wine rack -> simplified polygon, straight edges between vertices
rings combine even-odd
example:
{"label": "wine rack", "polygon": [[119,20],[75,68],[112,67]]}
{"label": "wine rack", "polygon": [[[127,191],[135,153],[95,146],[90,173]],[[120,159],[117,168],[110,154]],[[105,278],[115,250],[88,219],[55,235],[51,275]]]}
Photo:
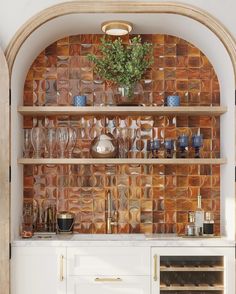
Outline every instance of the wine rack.
{"label": "wine rack", "polygon": [[224,260],[222,256],[160,256],[160,293],[165,294],[182,294],[180,293],[189,294],[204,294],[208,293],[215,294],[224,294]]}

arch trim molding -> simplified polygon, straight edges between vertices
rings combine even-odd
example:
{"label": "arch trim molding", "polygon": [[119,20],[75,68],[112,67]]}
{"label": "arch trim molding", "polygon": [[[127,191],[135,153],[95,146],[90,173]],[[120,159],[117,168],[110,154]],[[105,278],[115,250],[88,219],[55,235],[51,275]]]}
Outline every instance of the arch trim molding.
{"label": "arch trim molding", "polygon": [[51,20],[58,17],[69,14],[84,13],[157,13],[178,14],[195,20],[202,24],[212,31],[221,41],[226,49],[231,59],[234,71],[234,76],[235,84],[236,86],[236,43],[234,38],[223,24],[213,16],[207,12],[197,7],[180,3],[161,2],[157,3],[151,2],[122,2],[102,0],[98,1],[90,0],[85,1],[75,1],[58,4],[45,9],[33,16],[16,32],[5,51],[5,53],[10,73],[11,73],[15,59],[21,47],[26,39],[38,28],[42,25]]}

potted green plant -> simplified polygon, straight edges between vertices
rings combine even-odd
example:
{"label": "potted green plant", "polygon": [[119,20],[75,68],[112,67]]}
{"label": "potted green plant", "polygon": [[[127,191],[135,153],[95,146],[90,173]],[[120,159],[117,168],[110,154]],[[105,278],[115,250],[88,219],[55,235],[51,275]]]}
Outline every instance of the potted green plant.
{"label": "potted green plant", "polygon": [[121,37],[113,40],[104,36],[101,40],[101,44],[99,48],[102,56],[97,56],[93,54],[88,54],[87,56],[89,60],[93,62],[95,66],[94,71],[103,79],[111,83],[115,84],[120,91],[123,98],[127,98],[127,102],[130,103],[134,94],[134,90],[138,81],[140,81],[143,75],[153,62],[152,48],[152,44],[146,42],[142,43],[140,36],[133,37],[128,44],[123,44]]}

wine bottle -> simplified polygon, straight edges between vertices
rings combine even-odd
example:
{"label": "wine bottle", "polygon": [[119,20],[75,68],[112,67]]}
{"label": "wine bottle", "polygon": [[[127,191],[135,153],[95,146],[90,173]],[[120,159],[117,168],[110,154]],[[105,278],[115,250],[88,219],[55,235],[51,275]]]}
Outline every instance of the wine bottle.
{"label": "wine bottle", "polygon": [[197,208],[195,212],[195,225],[197,228],[198,234],[201,235],[202,235],[203,228],[204,216],[204,210],[202,209],[201,202],[201,197],[199,194],[198,199],[198,203]]}

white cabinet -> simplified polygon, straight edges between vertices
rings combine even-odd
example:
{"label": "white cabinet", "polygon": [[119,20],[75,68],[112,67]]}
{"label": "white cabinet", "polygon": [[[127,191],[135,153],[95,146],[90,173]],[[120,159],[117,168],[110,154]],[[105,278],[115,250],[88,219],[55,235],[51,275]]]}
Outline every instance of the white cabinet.
{"label": "white cabinet", "polygon": [[152,249],[152,294],[162,294],[166,293],[170,294],[179,293],[178,290],[182,293],[200,293],[235,294],[235,289],[234,280],[235,276],[234,269],[234,247],[228,247],[177,247],[165,248],[157,247]]}
{"label": "white cabinet", "polygon": [[75,277],[70,275],[67,282],[67,294],[92,294],[96,293],[97,294],[150,294],[150,276],[118,276],[120,277],[114,276],[79,276]]}
{"label": "white cabinet", "polygon": [[67,294],[146,294],[150,294],[150,248],[144,247],[83,247],[77,248],[67,248],[67,266],[68,270],[67,283]]}
{"label": "white cabinet", "polygon": [[66,249],[62,247],[12,247],[11,274],[11,294],[66,294]]}
{"label": "white cabinet", "polygon": [[119,275],[123,276],[127,275],[131,276],[150,275],[150,248],[146,247],[82,247],[78,248],[76,247],[72,247],[67,249],[67,255],[68,275]]}

